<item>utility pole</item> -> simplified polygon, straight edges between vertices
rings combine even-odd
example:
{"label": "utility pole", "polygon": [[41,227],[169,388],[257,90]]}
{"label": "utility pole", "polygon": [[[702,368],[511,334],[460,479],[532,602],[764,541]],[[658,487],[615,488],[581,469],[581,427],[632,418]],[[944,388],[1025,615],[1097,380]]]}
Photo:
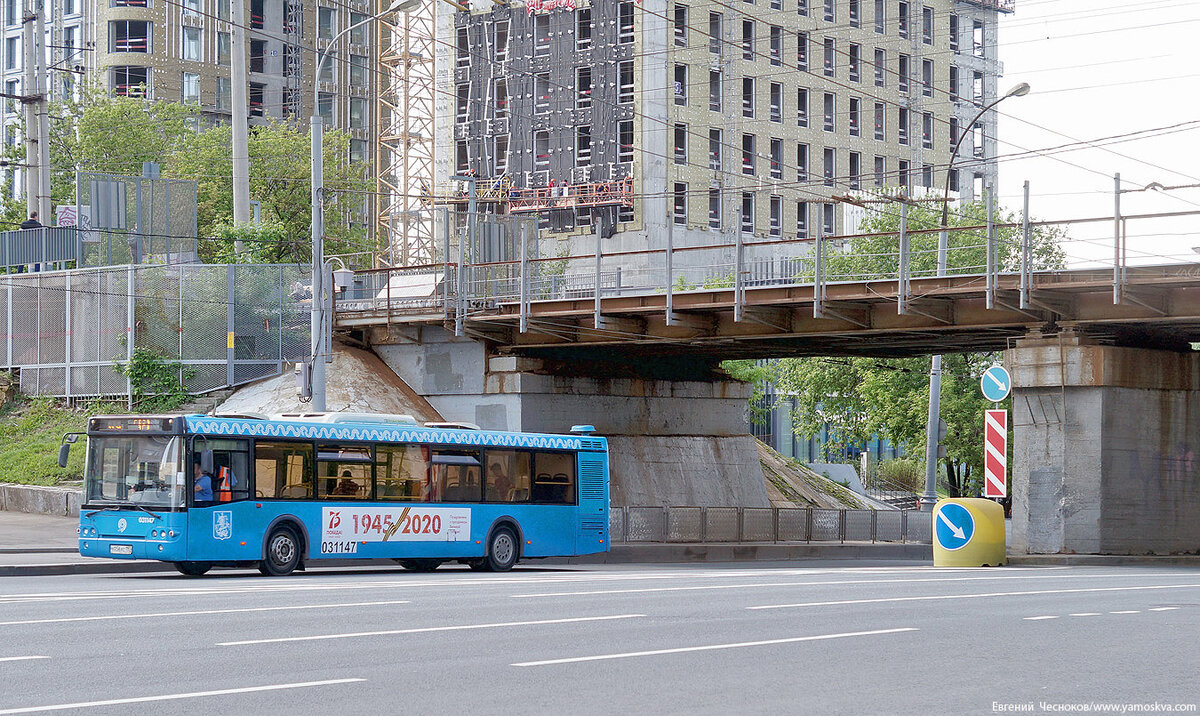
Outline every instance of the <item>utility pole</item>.
{"label": "utility pole", "polygon": [[22,90],[25,127],[25,163],[24,174],[27,214],[39,211],[40,182],[38,135],[40,127],[36,104],[32,97],[36,94],[38,86],[35,35],[38,14],[35,8],[38,0],[27,0],[23,16],[23,38],[24,60]]}
{"label": "utility pole", "polygon": [[38,211],[42,222],[49,226],[51,214],[51,191],[49,143],[48,104],[50,84],[46,66],[44,10],[43,0],[35,0],[37,3],[34,41],[36,86],[38,127]]}
{"label": "utility pole", "polygon": [[[245,0],[232,0],[231,45],[232,158],[233,202],[233,217],[235,226],[250,224],[251,218],[248,172],[248,118],[249,112],[247,92],[248,88],[246,50],[246,23]],[[244,251],[243,241],[235,241],[235,253],[240,257]]]}

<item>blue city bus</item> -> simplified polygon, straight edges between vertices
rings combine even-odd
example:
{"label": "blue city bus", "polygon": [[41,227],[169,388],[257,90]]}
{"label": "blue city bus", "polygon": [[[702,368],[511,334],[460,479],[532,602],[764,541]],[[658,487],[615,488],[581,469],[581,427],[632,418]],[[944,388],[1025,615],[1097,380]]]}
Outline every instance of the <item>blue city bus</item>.
{"label": "blue city bus", "polygon": [[[301,414],[270,417],[256,415],[104,416],[89,419],[83,506],[80,513],[79,551],[85,557],[167,560],[185,575],[200,576],[214,566],[256,566],[265,575],[284,575],[320,559],[389,558],[411,570],[431,570],[455,560],[479,571],[510,570],[519,559],[591,554],[608,551],[608,443],[588,426],[574,426],[570,435],[486,431],[467,424],[420,423],[407,416],[364,414]],[[68,435],[59,456],[62,463],[77,435]]]}

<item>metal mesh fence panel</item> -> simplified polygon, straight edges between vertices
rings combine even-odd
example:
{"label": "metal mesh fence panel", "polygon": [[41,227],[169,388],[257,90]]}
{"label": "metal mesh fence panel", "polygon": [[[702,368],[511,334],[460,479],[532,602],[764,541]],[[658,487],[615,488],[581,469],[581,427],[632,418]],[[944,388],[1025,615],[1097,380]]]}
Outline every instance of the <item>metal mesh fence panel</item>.
{"label": "metal mesh fence panel", "polygon": [[804,509],[784,508],[778,508],[778,539],[782,541],[803,541],[807,539],[807,516],[808,510]]}
{"label": "metal mesh fence panel", "polygon": [[[30,366],[39,364],[38,325],[38,290],[35,277],[29,278],[23,277],[12,280],[12,299],[9,307],[10,311],[12,354],[12,363],[16,366]],[[25,391],[25,382],[22,378],[22,390]]]}
{"label": "metal mesh fence panel", "polygon": [[[67,295],[65,278],[62,274],[42,275],[39,281],[39,296],[38,319],[39,362],[43,364],[60,364],[65,362],[66,316]],[[63,380],[49,381],[50,385],[63,385]]]}
{"label": "metal mesh fence panel", "polygon": [[872,516],[873,512],[870,510],[846,510],[846,533],[844,538],[848,541],[871,541],[872,537]]}
{"label": "metal mesh fence panel", "polygon": [[179,305],[180,299],[179,270],[164,267],[148,267],[135,271],[134,290],[135,348],[148,350],[168,360],[178,360],[180,356],[180,345]]}
{"label": "metal mesh fence panel", "polygon": [[639,541],[661,541],[665,533],[664,528],[664,509],[657,507],[628,507],[627,511],[628,527],[628,541],[632,542]]}
{"label": "metal mesh fence panel", "polygon": [[696,542],[701,540],[702,522],[702,509],[698,507],[671,507],[668,513],[668,530],[667,541],[690,542]]}
{"label": "metal mesh fence panel", "polygon": [[814,508],[812,523],[812,541],[833,541],[841,539],[840,530],[840,510]]}
{"label": "metal mesh fence panel", "polygon": [[[102,295],[99,275],[91,272],[78,272],[71,275],[69,298],[71,306],[71,344],[70,359],[72,363],[101,361],[99,338],[99,324],[108,307],[112,302],[109,296]],[[89,384],[96,385],[94,374]],[[90,394],[89,390],[82,394]],[[76,381],[72,380],[73,387]]]}
{"label": "metal mesh fence panel", "polygon": [[741,537],[742,541],[771,541],[775,540],[774,529],[774,510],[770,508],[748,508],[743,508]]}
{"label": "metal mesh fence panel", "polygon": [[876,513],[877,522],[876,529],[876,539],[879,541],[902,541],[902,512],[899,510],[881,510]]}
{"label": "metal mesh fence panel", "polygon": [[185,298],[181,303],[182,354],[191,360],[225,360],[227,340],[227,285],[226,280],[227,266],[189,266],[184,269],[181,280]]}
{"label": "metal mesh fence panel", "polygon": [[913,510],[909,510],[907,517],[907,541],[911,542],[932,543],[932,521],[929,513],[924,513]]}
{"label": "metal mesh fence panel", "polygon": [[201,393],[223,387],[228,384],[226,363],[216,364],[188,364],[189,376],[184,382],[185,388],[194,393]]}
{"label": "metal mesh fence panel", "polygon": [[738,508],[708,507],[706,511],[706,520],[705,537],[708,542],[738,541]]}
{"label": "metal mesh fence panel", "polygon": [[70,374],[71,383],[70,388],[70,394],[74,396],[92,396],[101,394],[99,373],[102,369],[111,371],[111,367],[91,366],[72,366]]}
{"label": "metal mesh fence panel", "polygon": [[609,529],[610,541],[624,541],[625,511],[620,508],[611,508],[609,514]]}

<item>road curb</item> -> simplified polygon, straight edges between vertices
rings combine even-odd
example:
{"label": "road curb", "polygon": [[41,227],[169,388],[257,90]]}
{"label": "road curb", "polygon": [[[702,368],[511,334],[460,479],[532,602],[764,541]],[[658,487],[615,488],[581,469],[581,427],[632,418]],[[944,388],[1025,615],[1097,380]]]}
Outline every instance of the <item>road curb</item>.
{"label": "road curb", "polygon": [[1034,566],[1038,565],[1053,566],[1100,566],[1155,565],[1200,567],[1200,555],[1101,555],[1079,554],[1050,554],[1046,555],[1008,555],[1009,565]]}

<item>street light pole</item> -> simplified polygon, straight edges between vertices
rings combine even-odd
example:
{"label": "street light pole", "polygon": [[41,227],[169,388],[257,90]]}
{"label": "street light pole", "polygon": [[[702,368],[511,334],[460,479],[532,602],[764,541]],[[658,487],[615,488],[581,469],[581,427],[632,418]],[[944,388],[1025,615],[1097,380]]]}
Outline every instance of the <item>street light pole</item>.
{"label": "street light pole", "polygon": [[[925,457],[926,467],[925,491],[920,500],[920,510],[932,512],[937,501],[936,482],[940,426],[940,399],[942,364],[941,354],[932,356],[929,385],[929,398],[927,420],[927,437]],[[949,186],[953,165],[966,134],[984,114],[1009,97],[1024,96],[1030,92],[1029,83],[1019,83],[1002,96],[982,108],[961,133],[953,147],[947,167],[943,195],[943,208],[941,216],[937,257],[937,276],[944,276],[947,271]]]}
{"label": "street light pole", "polygon": [[319,81],[322,70],[330,51],[342,37],[359,27],[374,21],[383,15],[394,12],[408,12],[420,6],[423,0],[394,0],[389,7],[366,19],[349,26],[333,37],[328,46],[319,53],[313,76],[313,111],[310,122],[312,187],[311,192],[311,221],[312,261],[311,269],[312,299],[310,323],[312,355],[310,372],[311,388],[311,408],[313,412],[324,412],[326,408],[326,387],[325,364],[329,348],[325,340],[328,330],[324,308],[326,287],[325,282],[323,188],[323,125],[319,110]]}

